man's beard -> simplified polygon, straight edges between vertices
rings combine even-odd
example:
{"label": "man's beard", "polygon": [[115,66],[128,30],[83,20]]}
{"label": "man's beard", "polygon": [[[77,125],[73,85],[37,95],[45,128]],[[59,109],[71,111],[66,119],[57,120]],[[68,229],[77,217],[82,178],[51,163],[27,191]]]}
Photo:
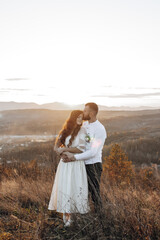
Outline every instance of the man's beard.
{"label": "man's beard", "polygon": [[83,114],[83,120],[90,120],[90,116],[89,115],[85,116]]}

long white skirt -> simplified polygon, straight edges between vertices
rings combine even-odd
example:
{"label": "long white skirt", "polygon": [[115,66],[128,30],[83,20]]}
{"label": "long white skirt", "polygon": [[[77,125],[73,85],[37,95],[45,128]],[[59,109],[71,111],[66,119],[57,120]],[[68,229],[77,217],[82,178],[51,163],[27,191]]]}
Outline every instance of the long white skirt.
{"label": "long white skirt", "polygon": [[82,213],[80,214],[86,213],[90,210],[88,198],[88,188],[87,175],[84,161],[77,161],[65,163],[64,163],[61,158],[57,168],[57,169],[54,182],[48,207],[49,210],[56,210],[57,212],[66,213],[78,213],[76,212]]}

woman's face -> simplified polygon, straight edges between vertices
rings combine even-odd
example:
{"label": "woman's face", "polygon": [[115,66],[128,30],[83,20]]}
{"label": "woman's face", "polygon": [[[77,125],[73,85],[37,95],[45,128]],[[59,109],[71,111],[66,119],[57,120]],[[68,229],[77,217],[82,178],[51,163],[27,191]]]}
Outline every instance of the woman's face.
{"label": "woman's face", "polygon": [[81,125],[83,120],[83,114],[80,114],[77,119],[76,123],[78,124],[76,125]]}

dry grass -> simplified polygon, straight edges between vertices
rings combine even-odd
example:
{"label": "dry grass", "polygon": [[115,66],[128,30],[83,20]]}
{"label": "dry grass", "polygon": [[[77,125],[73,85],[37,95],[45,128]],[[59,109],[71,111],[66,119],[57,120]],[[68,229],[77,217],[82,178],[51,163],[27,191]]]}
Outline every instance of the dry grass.
{"label": "dry grass", "polygon": [[[33,162],[25,166],[25,169],[23,163],[18,165],[18,169],[5,166],[1,169],[0,200],[0,240],[5,239],[11,240],[28,239],[36,240],[45,239],[82,239],[80,240],[97,239],[101,240],[108,239],[141,239],[156,240],[160,239],[160,193],[159,180],[152,179],[150,184],[147,188],[142,179],[138,176],[130,186],[124,186],[120,187],[109,183],[104,171],[102,177],[101,186],[101,190],[103,201],[103,211],[97,215],[93,212],[84,215],[76,214],[74,216],[74,224],[69,228],[64,228],[61,214],[48,210],[48,205],[55,173],[49,168],[41,171],[37,165]],[[28,170],[29,174],[25,175]]]}

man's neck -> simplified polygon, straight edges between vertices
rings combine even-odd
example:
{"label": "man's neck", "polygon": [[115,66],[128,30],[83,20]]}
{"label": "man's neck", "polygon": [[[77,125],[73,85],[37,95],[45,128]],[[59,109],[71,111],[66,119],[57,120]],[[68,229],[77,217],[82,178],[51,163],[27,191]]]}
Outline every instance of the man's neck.
{"label": "man's neck", "polygon": [[91,123],[95,122],[97,120],[96,116],[95,118],[92,118],[87,122]]}

